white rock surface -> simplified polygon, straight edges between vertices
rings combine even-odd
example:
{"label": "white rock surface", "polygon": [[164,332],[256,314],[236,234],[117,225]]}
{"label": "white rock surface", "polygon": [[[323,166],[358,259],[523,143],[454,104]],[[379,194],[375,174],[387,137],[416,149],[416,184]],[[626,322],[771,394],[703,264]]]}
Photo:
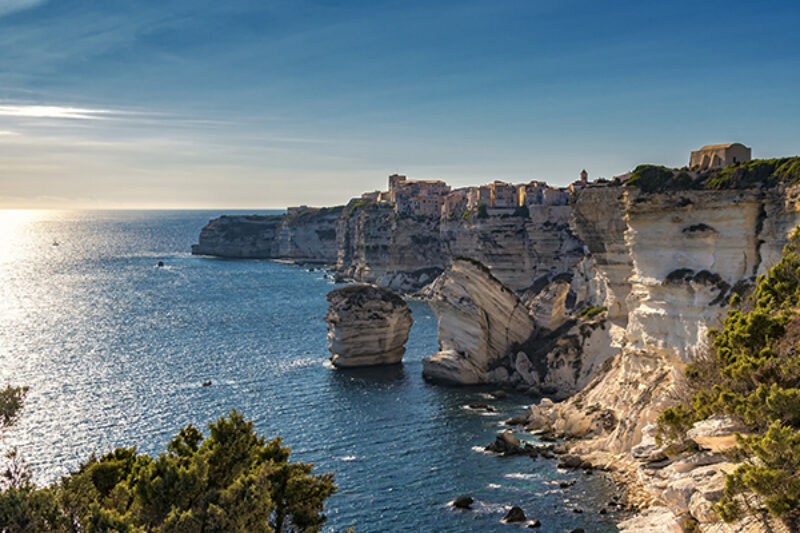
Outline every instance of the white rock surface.
{"label": "white rock surface", "polygon": [[423,374],[430,379],[459,384],[474,384],[490,382],[489,374],[498,363],[509,355],[512,347],[520,345],[530,338],[535,330],[535,325],[527,310],[515,293],[498,281],[485,266],[476,261],[468,259],[454,259],[446,271],[432,285],[432,299],[430,304],[439,321],[438,331],[440,352],[423,360]]}
{"label": "white rock surface", "polygon": [[619,524],[620,533],[683,533],[683,528],[680,521],[672,512],[669,508],[654,506],[638,514],[638,515]]}
{"label": "white rock surface", "polygon": [[412,323],[411,310],[405,301],[398,295],[387,289],[369,285],[353,285],[331,291],[328,295],[329,309],[325,319],[328,324],[328,337],[332,363],[338,367],[348,367],[392,364],[401,362]]}

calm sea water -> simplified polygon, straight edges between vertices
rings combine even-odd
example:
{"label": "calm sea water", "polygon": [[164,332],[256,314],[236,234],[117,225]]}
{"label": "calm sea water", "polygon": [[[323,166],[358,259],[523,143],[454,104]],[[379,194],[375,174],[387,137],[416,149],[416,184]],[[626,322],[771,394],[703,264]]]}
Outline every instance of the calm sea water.
{"label": "calm sea water", "polygon": [[[490,402],[499,409],[495,415],[479,415],[464,408],[469,402],[488,401],[484,390],[434,386],[421,379],[421,358],[436,351],[436,320],[426,302],[411,302],[415,322],[402,367],[338,372],[326,366],[325,294],[335,286],[319,272],[279,262],[192,257],[188,252],[205,222],[221,213],[206,211],[25,212],[0,210],[0,383],[29,384],[30,394],[18,426],[5,435],[0,447],[18,446],[41,484],[53,481],[75,467],[92,452],[102,453],[120,445],[137,445],[142,452],[158,454],[181,426],[191,423],[201,428],[236,407],[269,438],[279,435],[293,448],[295,459],[317,463],[318,471],[335,471],[339,491],[329,502],[327,532],[355,526],[358,532],[389,531],[510,531],[513,526],[498,523],[510,504],[520,505],[529,517],[541,519],[543,532],[561,532],[578,526],[594,532],[615,531],[616,516],[596,513],[613,489],[601,476],[559,472],[553,461],[494,457],[477,448],[492,441],[502,419],[524,412],[525,397]],[[452,511],[446,503],[462,493],[478,499],[475,512]],[[558,489],[557,481],[575,478],[579,482],[569,489]],[[571,512],[577,505],[585,510],[581,515]],[[160,259],[166,268],[154,268]]]}

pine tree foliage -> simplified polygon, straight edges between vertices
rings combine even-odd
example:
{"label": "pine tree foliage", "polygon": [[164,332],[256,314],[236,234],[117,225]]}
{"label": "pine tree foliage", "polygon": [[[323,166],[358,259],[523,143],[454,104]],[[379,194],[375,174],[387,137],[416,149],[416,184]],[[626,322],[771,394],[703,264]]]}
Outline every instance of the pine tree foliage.
{"label": "pine tree foliage", "polygon": [[798,526],[800,502],[800,336],[800,231],[796,230],[785,249],[781,260],[767,274],[760,277],[753,295],[745,303],[735,296],[722,329],[713,333],[713,357],[688,365],[686,375],[694,392],[691,402],[666,409],[659,419],[659,437],[663,440],[681,439],[694,423],[716,414],[724,414],[738,419],[749,428],[745,435],[737,435],[737,445],[731,455],[742,464],[727,477],[723,496],[716,509],[725,520],[731,521],[753,510],[750,495],[757,494],[772,516],[781,518],[792,527]]}
{"label": "pine tree foliage", "polygon": [[311,464],[289,462],[291,450],[278,438],[268,442],[255,433],[253,424],[235,410],[209,426],[210,433],[206,440],[196,428],[187,425],[168,445],[166,451],[155,458],[137,453],[136,448],[119,448],[99,458],[92,456],[76,471],[51,486],[39,489],[27,481],[0,492],[0,531],[11,533],[34,531],[70,532],[74,531],[135,533],[143,532],[183,533],[196,532],[215,533],[230,532],[279,533],[320,531],[325,522],[324,501],[336,491],[332,474],[313,474]]}

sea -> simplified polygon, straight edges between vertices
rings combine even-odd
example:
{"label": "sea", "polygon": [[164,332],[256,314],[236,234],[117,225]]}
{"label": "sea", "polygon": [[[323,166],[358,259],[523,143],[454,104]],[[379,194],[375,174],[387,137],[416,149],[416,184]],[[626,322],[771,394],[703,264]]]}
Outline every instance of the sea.
{"label": "sea", "polygon": [[[599,514],[617,490],[603,475],[559,470],[554,460],[494,456],[481,450],[503,429],[502,420],[522,414],[534,398],[513,395],[494,401],[486,388],[446,387],[423,380],[421,359],[437,350],[437,320],[426,302],[410,300],[414,323],[402,365],[338,371],[329,365],[325,323],[326,293],[337,287],[323,269],[266,260],[237,260],[192,256],[189,248],[209,219],[236,211],[0,211],[0,384],[28,385],[31,389],[18,423],[0,436],[0,452],[16,446],[40,485],[51,483],[78,467],[91,453],[101,454],[121,446],[137,446],[140,453],[159,454],[181,427],[192,423],[200,429],[237,408],[269,439],[280,436],[292,450],[292,460],[314,463],[316,472],[334,472],[338,491],[328,501],[326,531],[341,531],[352,526],[359,533],[389,531],[461,532],[507,532],[519,527],[500,523],[509,506],[520,505],[529,519],[539,519],[542,532],[565,532],[579,527],[588,532],[616,532],[620,513]],[[473,511],[454,510],[448,503],[461,494],[474,497]],[[497,412],[485,413],[467,408],[473,402],[489,403]],[[573,487],[561,488],[559,482],[575,480]],[[521,438],[535,443],[536,436],[520,434]]]}

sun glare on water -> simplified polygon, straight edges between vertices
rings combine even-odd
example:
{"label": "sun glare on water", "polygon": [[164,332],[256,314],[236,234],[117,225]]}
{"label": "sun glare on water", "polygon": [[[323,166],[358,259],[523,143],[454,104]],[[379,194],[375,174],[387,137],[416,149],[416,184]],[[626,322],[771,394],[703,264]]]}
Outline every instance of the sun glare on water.
{"label": "sun glare on water", "polygon": [[40,238],[34,231],[34,223],[43,217],[45,212],[37,210],[0,210],[0,263],[9,263],[18,260],[32,240]]}

